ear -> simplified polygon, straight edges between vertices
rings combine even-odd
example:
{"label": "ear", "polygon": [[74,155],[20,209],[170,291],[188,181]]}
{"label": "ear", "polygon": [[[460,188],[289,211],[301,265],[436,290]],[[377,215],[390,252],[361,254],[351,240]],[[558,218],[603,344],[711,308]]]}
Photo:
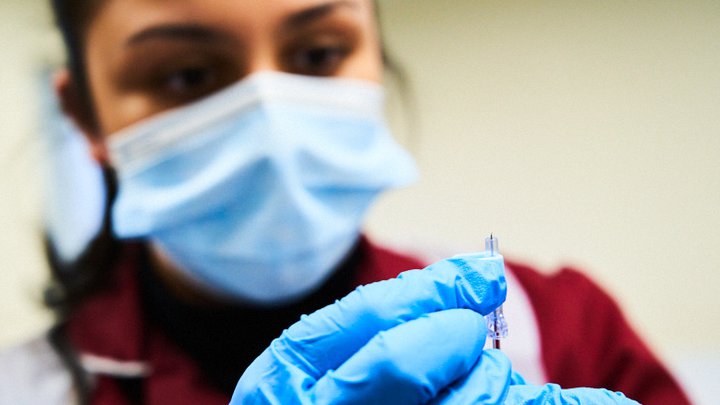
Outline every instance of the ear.
{"label": "ear", "polygon": [[103,137],[98,128],[93,111],[88,100],[85,99],[71,73],[67,68],[63,68],[55,73],[53,77],[53,86],[57,97],[60,102],[61,108],[64,114],[70,118],[89,143],[93,158],[101,165],[107,165],[109,161],[107,148]]}

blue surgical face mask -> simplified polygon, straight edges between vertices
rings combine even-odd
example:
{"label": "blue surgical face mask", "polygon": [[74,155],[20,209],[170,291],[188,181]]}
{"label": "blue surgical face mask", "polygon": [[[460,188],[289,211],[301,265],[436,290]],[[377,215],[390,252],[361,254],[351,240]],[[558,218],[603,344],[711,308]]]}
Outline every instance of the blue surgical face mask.
{"label": "blue surgical face mask", "polygon": [[307,77],[273,72],[261,72],[194,104],[165,113],[112,135],[109,144],[112,163],[118,173],[119,191],[113,210],[114,230],[120,238],[147,238],[190,278],[220,294],[260,303],[277,303],[301,297],[321,284],[350,251],[358,238],[362,220],[370,204],[382,190],[408,183],[416,177],[415,167],[410,156],[391,138],[383,119],[383,90],[378,84],[355,80]]}

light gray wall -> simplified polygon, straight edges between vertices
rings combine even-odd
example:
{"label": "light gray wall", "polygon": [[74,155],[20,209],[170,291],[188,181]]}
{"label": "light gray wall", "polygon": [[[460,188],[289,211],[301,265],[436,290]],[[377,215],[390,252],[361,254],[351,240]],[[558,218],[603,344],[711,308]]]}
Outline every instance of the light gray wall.
{"label": "light gray wall", "polygon": [[[625,303],[630,315],[655,343],[668,347],[690,345],[716,346],[720,341],[720,302],[716,295],[720,284],[720,107],[720,2],[622,1],[464,1],[442,2],[426,0],[391,0],[384,2],[385,29],[391,50],[406,64],[417,93],[419,133],[414,134],[415,152],[424,175],[418,186],[394,196],[376,210],[371,226],[377,233],[410,239],[433,239],[443,243],[480,246],[483,236],[493,231],[502,237],[506,253],[551,269],[561,263],[578,263]],[[695,323],[697,328],[679,327],[672,319]]]}
{"label": "light gray wall", "polygon": [[46,272],[40,244],[41,166],[37,119],[39,112],[38,97],[38,79],[41,67],[48,61],[48,47],[53,42],[48,38],[49,24],[43,1],[3,0],[0,4],[0,48],[3,54],[3,61],[0,65],[0,149],[0,346],[5,346],[44,329],[49,321],[49,315],[41,309],[41,285],[44,281]]}

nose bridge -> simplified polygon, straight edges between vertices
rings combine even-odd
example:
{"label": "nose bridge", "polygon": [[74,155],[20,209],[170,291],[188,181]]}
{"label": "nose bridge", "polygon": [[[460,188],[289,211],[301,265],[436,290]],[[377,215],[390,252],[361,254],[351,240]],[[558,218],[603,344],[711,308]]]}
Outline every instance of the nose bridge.
{"label": "nose bridge", "polygon": [[253,44],[248,60],[246,62],[246,76],[262,71],[280,71],[282,69],[278,54],[275,49],[276,45],[270,40],[266,38],[256,38]]}

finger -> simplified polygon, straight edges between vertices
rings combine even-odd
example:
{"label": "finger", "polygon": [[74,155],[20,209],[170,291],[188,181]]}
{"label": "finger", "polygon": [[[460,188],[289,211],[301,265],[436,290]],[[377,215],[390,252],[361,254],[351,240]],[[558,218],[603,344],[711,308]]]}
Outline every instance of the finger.
{"label": "finger", "polygon": [[317,381],[311,392],[312,402],[320,404],[335,402],[364,404],[379,403],[404,404],[416,404],[425,403],[435,397],[439,391],[471,370],[481,356],[487,332],[483,316],[467,309],[453,309],[430,314],[379,333],[335,371],[330,371]]}
{"label": "finger", "polygon": [[582,388],[562,389],[559,385],[553,384],[547,384],[542,386],[524,385],[514,385],[510,387],[506,401],[508,403],[519,404],[540,403],[550,405],[583,404],[603,404],[608,405],[612,404],[623,405],[639,405],[637,402],[627,398],[622,393],[610,391],[605,389]]}
{"label": "finger", "polygon": [[423,270],[413,270],[402,273],[395,279],[387,280],[360,287],[343,299],[308,316],[304,316],[272,344],[276,355],[301,368],[309,375],[317,379],[327,371],[338,367],[379,332],[386,330],[426,314],[449,309],[466,308],[486,315],[505,301],[506,293],[503,259],[500,255],[492,256],[474,255],[447,259],[436,263]]}
{"label": "finger", "polygon": [[510,387],[516,377],[512,370],[510,360],[499,350],[488,349],[483,351],[481,358],[470,372],[444,389],[430,404],[440,405],[493,404],[504,403]]}

